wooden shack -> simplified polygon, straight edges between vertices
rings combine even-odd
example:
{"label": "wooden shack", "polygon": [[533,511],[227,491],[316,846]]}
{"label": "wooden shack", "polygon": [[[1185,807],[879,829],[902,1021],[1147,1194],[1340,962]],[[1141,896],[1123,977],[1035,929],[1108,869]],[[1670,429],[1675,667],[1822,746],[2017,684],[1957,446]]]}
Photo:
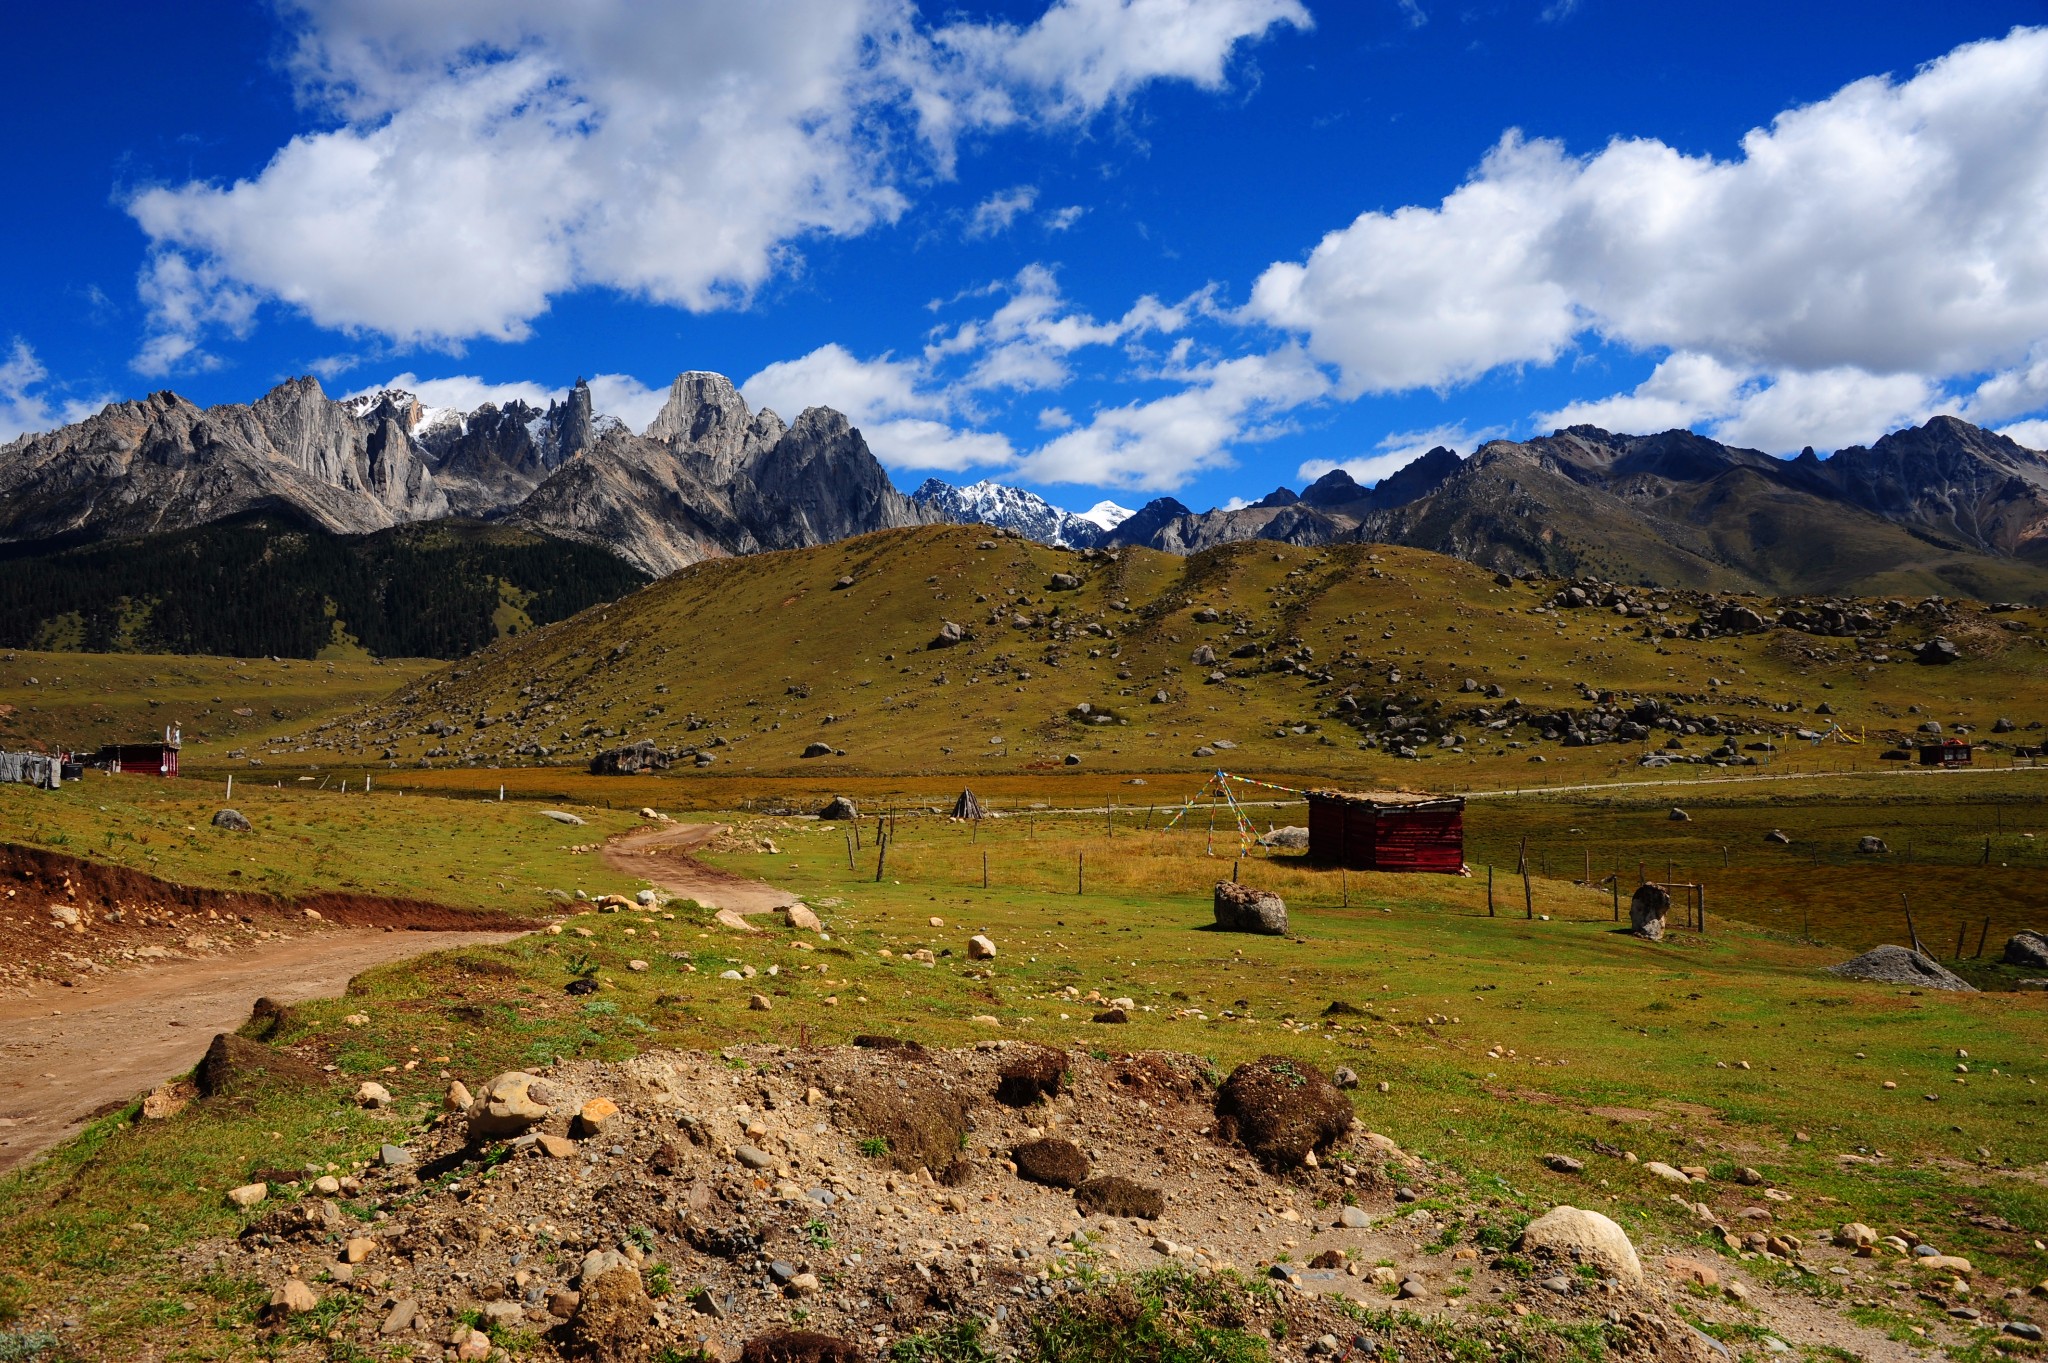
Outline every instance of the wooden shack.
{"label": "wooden shack", "polygon": [[1349,792],[1332,789],[1306,791],[1309,808],[1309,859],[1315,863],[1363,870],[1458,873],[1464,866],[1462,831],[1463,798],[1402,791]]}
{"label": "wooden shack", "polygon": [[178,777],[179,746],[166,742],[148,742],[135,744],[116,744],[104,746],[95,756],[93,764],[112,774],[132,774],[172,778]]}
{"label": "wooden shack", "polygon": [[1947,739],[1940,743],[1921,745],[1918,750],[1918,765],[1934,767],[1967,767],[1972,765],[1972,745],[1964,739]]}

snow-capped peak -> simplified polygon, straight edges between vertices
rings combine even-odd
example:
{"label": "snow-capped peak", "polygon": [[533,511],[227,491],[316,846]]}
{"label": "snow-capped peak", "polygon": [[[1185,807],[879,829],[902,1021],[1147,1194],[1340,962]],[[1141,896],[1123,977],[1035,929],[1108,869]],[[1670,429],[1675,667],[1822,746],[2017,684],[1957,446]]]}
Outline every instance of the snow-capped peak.
{"label": "snow-capped peak", "polygon": [[1084,520],[1099,527],[1105,532],[1114,529],[1133,515],[1133,511],[1108,500],[1102,500],[1084,512],[1074,513],[1076,519]]}

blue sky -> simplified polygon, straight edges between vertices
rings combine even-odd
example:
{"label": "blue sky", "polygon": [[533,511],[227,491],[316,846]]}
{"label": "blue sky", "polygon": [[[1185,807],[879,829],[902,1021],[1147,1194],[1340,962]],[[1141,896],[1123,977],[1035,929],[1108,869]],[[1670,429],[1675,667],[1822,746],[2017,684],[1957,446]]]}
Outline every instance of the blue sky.
{"label": "blue sky", "polygon": [[1541,433],[1569,420],[1639,431],[1685,425],[1778,453],[1837,448],[1946,410],[2048,447],[2048,29],[2046,3],[1648,5],[1607,0],[1044,0],[998,5],[829,0],[647,6],[620,0],[308,0],[288,5],[25,7],[10,17],[4,122],[17,190],[0,272],[0,438],[165,386],[203,403],[248,400],[287,376],[313,371],[334,395],[401,381],[436,406],[545,394],[592,375],[601,406],[643,426],[676,371],[714,368],[787,416],[814,402],[848,410],[905,488],[929,475],[1020,483],[1070,507],[1170,493],[1199,508],[1303,482],[1339,463],[1368,481],[1430,445]]}

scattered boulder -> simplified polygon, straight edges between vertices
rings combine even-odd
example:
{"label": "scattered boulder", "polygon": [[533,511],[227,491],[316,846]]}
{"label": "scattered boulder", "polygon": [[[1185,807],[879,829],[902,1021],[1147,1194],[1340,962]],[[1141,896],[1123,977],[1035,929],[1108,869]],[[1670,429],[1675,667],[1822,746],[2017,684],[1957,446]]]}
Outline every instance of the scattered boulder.
{"label": "scattered boulder", "polygon": [[294,1055],[230,1033],[217,1034],[195,1072],[195,1085],[201,1098],[212,1099],[271,1084],[302,1087],[324,1086],[327,1077],[317,1068]]}
{"label": "scattered boulder", "polygon": [[390,1107],[394,1098],[386,1087],[373,1081],[365,1081],[359,1087],[355,1095],[357,1105],[365,1108],[380,1109]]}
{"label": "scattered boulder", "polygon": [[2048,968],[2048,936],[2032,930],[2024,930],[2010,937],[2004,947],[2001,957],[2003,963],[2030,968]]}
{"label": "scattered boulder", "polygon": [[859,818],[856,804],[845,796],[836,796],[820,810],[818,817],[822,820],[835,821],[855,821]]}
{"label": "scattered boulder", "polygon": [[667,770],[672,758],[650,740],[641,740],[636,742],[601,752],[592,758],[589,765],[590,774],[603,775],[629,775]]}
{"label": "scattered boulder", "polygon": [[1687,811],[1678,807],[1672,807],[1667,817],[1671,822],[1688,822],[1692,819]]}
{"label": "scattered boulder", "polygon": [[253,832],[253,826],[248,818],[239,811],[231,808],[222,808],[212,817],[211,824],[215,827],[237,832]]}
{"label": "scattered boulder", "polygon": [[1859,854],[1872,855],[1889,854],[1890,848],[1883,838],[1873,835],[1864,835],[1859,838],[1856,850]]}
{"label": "scattered boulder", "polygon": [[1072,1141],[1049,1137],[1028,1142],[1015,1148],[1011,1154],[1019,1177],[1048,1186],[1075,1189],[1088,1179],[1090,1163],[1084,1151]]}
{"label": "scattered boulder", "polygon": [[1631,933],[1648,941],[1662,941],[1672,901],[1669,892],[1659,885],[1643,884],[1631,896],[1630,913]]}
{"label": "scattered boulder", "polygon": [[1079,589],[1082,580],[1077,575],[1065,573],[1053,573],[1050,577],[1047,584],[1047,591],[1070,591]]}
{"label": "scattered boulder", "polygon": [[582,817],[566,812],[554,810],[543,810],[539,812],[541,816],[566,825],[575,826],[583,826],[586,822]]}
{"label": "scattered boulder", "polygon": [[293,1277],[287,1279],[271,1296],[265,1310],[268,1315],[276,1317],[302,1314],[314,1310],[318,1305],[318,1297],[303,1280]]}
{"label": "scattered boulder", "polygon": [[985,935],[975,935],[968,940],[967,953],[970,960],[991,960],[996,958],[997,950],[995,943]]}
{"label": "scattered boulder", "polygon": [[1790,845],[1791,839],[1781,830],[1775,829],[1765,835],[1765,841],[1782,845]]}
{"label": "scattered boulder", "polygon": [[1848,961],[1828,968],[1829,973],[1846,978],[1957,992],[1976,992],[1974,987],[1925,955],[1898,945],[1882,945]]}
{"label": "scattered boulder", "polygon": [[524,1072],[504,1072],[491,1080],[474,1099],[467,1113],[467,1130],[472,1142],[515,1137],[540,1124],[550,1114],[555,1095],[545,1081]]}
{"label": "scattered boulder", "polygon": [[1299,826],[1285,826],[1270,831],[1258,839],[1259,845],[1271,848],[1281,848],[1300,851],[1309,848],[1309,829]]}
{"label": "scattered boulder", "polygon": [[940,650],[954,647],[970,637],[966,628],[954,621],[943,621],[939,630],[926,647],[931,650]]}
{"label": "scattered boulder", "polygon": [[1277,1056],[1265,1056],[1237,1067],[1218,1091],[1215,1108],[1224,1138],[1236,1140],[1271,1167],[1292,1168],[1305,1164],[1313,1153],[1326,1150],[1350,1130],[1354,1120],[1350,1102],[1320,1069],[1306,1061]]}
{"label": "scattered boulder", "polygon": [[1288,922],[1284,900],[1273,892],[1260,890],[1235,882],[1218,882],[1214,888],[1213,909],[1215,924],[1218,930],[1284,936],[1288,932]]}
{"label": "scattered boulder", "polygon": [[842,575],[833,582],[831,590],[835,591],[846,590],[855,585],[856,579],[849,575]]}
{"label": "scattered boulder", "polygon": [[1532,1257],[1569,1260],[1572,1264],[1591,1263],[1616,1277],[1629,1287],[1640,1287],[1645,1279],[1640,1258],[1626,1235],[1616,1223],[1601,1213],[1560,1205],[1527,1225],[1518,1244],[1522,1251]]}
{"label": "scattered boulder", "polygon": [[998,1082],[995,1092],[997,1101],[1014,1108],[1023,1108],[1058,1095],[1065,1083],[1068,1070],[1068,1060],[1065,1052],[1049,1046],[1031,1044],[1006,1048],[998,1072]]}
{"label": "scattered boulder", "polygon": [[1124,1024],[1129,1022],[1128,1014],[1125,1009],[1117,1007],[1113,1007],[1094,1014],[1091,1021],[1098,1024]]}
{"label": "scattered boulder", "polygon": [[834,750],[831,745],[820,741],[812,741],[802,750],[801,757],[806,759],[833,755]]}
{"label": "scattered boulder", "polygon": [[1915,648],[1914,653],[1915,661],[1922,665],[1946,665],[1959,659],[1961,655],[1955,644],[1944,638],[1937,637],[1927,640]]}
{"label": "scattered boulder", "polygon": [[1085,1214],[1129,1218],[1156,1219],[1163,1214],[1165,1202],[1163,1191],[1117,1175],[1090,1177],[1076,1188],[1076,1203]]}
{"label": "scattered boulder", "polygon": [[1991,727],[1991,732],[1995,734],[2007,734],[2015,731],[2017,725],[2008,717],[1999,717]]}

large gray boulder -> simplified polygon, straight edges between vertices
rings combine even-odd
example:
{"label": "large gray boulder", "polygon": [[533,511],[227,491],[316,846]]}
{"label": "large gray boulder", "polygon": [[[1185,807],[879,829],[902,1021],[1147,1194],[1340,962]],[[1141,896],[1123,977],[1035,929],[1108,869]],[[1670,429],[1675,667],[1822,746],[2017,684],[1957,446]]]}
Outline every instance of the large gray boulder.
{"label": "large gray boulder", "polygon": [[239,811],[231,808],[222,808],[211,818],[212,826],[235,832],[252,832],[252,825],[246,816]]}
{"label": "large gray boulder", "polygon": [[1219,930],[1285,936],[1289,928],[1284,901],[1279,895],[1235,882],[1219,882],[1214,888],[1213,909],[1216,925]]}
{"label": "large gray boulder", "polygon": [[842,821],[853,821],[858,819],[857,806],[846,796],[835,796],[820,812],[818,816],[821,820]]}
{"label": "large gray boulder", "polygon": [[2001,958],[2004,963],[2029,968],[2048,968],[2048,936],[2032,930],[2024,930],[2010,937],[2005,945]]}
{"label": "large gray boulder", "polygon": [[1930,958],[1916,951],[1894,945],[1883,945],[1841,964],[1827,968],[1830,973],[1847,978],[1957,992],[1976,992],[1974,987]]}
{"label": "large gray boulder", "polygon": [[1630,911],[1631,933],[1650,941],[1659,941],[1663,938],[1671,905],[1670,893],[1659,885],[1643,884],[1631,896]]}

